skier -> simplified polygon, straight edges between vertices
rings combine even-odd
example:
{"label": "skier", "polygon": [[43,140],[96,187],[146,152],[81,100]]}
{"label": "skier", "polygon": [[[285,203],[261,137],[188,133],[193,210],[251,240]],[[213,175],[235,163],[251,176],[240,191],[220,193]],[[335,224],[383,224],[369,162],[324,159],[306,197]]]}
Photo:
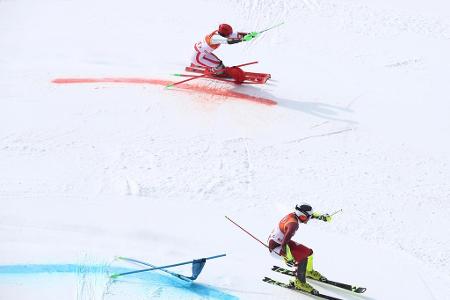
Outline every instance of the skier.
{"label": "skier", "polygon": [[228,75],[235,79],[236,82],[242,82],[244,79],[244,72],[239,68],[226,68],[223,63],[222,60],[212,53],[215,50],[222,44],[232,44],[239,43],[243,41],[249,41],[257,36],[257,32],[246,33],[242,32],[234,32],[231,26],[227,24],[220,24],[218,29],[206,35],[203,40],[197,42],[194,46],[194,53],[193,53],[191,66],[198,66],[206,68],[206,72],[209,72],[219,76]]}
{"label": "skier", "polygon": [[321,214],[313,211],[311,205],[305,203],[295,206],[295,211],[282,218],[279,223],[272,232],[269,237],[268,243],[270,252],[278,257],[281,255],[289,266],[295,265],[297,267],[295,272],[296,276],[294,280],[289,283],[295,287],[295,288],[309,293],[314,293],[315,289],[311,285],[306,282],[306,277],[318,280],[324,277],[318,272],[313,269],[313,250],[292,240],[291,239],[299,227],[299,224],[307,224],[311,218],[321,220],[326,222],[330,222],[332,218],[329,214]]}

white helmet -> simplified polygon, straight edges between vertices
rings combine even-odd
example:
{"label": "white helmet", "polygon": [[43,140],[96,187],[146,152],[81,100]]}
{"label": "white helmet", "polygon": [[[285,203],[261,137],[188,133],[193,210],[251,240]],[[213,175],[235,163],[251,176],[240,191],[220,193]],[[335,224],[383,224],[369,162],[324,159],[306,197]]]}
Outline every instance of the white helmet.
{"label": "white helmet", "polygon": [[295,207],[295,213],[297,216],[298,217],[304,216],[308,218],[310,218],[313,212],[311,204],[303,203],[301,204],[297,204]]}

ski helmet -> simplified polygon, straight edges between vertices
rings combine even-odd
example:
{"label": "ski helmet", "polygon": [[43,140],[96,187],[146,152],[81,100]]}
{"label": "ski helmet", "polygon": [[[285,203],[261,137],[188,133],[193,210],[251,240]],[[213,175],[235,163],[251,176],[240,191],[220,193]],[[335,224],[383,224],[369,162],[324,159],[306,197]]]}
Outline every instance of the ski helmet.
{"label": "ski helmet", "polygon": [[302,203],[304,204],[297,204],[295,207],[295,213],[299,219],[303,222],[309,219],[313,213],[312,206],[306,203]]}
{"label": "ski helmet", "polygon": [[221,36],[226,37],[228,37],[233,31],[232,27],[230,25],[226,24],[220,24],[219,27],[218,32]]}

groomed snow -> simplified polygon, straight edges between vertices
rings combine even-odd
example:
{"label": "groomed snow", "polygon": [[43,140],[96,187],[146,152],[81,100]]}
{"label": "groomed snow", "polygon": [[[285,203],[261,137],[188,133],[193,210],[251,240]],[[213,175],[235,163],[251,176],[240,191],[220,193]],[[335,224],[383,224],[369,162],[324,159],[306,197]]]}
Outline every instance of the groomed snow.
{"label": "groomed snow", "polygon": [[[274,225],[299,202],[309,202],[320,212],[344,210],[329,223],[314,221],[301,228],[294,239],[314,249],[316,269],[329,278],[367,287],[365,295],[357,295],[312,282],[321,292],[345,299],[450,299],[450,205],[450,89],[447,81],[450,76],[450,4],[443,0],[421,1],[286,0],[282,1],[176,1],[0,0],[0,299],[246,299],[306,299],[310,297],[261,282],[264,275],[287,282],[288,278],[269,270],[277,261],[258,243],[225,219],[227,215],[265,242]],[[263,86],[236,86],[205,80],[191,82],[199,88],[165,90],[162,85],[123,83],[54,84],[57,78],[136,78],[175,82],[180,78],[169,75],[181,72],[190,61],[193,43],[224,21],[243,31],[260,30],[284,20],[285,24],[250,42],[222,47],[215,52],[228,66],[256,60],[260,62],[246,70],[272,73],[272,80]],[[161,265],[224,253],[228,256],[208,262],[195,284],[188,284],[158,272],[126,276],[115,282],[108,281],[108,274],[137,268],[115,260],[115,256],[128,256]],[[236,92],[274,101],[277,105],[201,92],[205,89]],[[185,267],[173,271],[190,272]]]}

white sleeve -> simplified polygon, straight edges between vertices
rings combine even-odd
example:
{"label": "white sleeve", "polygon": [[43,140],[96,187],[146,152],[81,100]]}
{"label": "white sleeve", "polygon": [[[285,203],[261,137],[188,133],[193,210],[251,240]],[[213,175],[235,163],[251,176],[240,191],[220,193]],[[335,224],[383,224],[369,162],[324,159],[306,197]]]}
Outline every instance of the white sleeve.
{"label": "white sleeve", "polygon": [[228,39],[218,34],[215,34],[211,37],[210,42],[213,44],[226,44],[228,43]]}
{"label": "white sleeve", "polygon": [[230,38],[234,38],[232,39],[238,38],[238,32],[234,32],[228,37]]}

